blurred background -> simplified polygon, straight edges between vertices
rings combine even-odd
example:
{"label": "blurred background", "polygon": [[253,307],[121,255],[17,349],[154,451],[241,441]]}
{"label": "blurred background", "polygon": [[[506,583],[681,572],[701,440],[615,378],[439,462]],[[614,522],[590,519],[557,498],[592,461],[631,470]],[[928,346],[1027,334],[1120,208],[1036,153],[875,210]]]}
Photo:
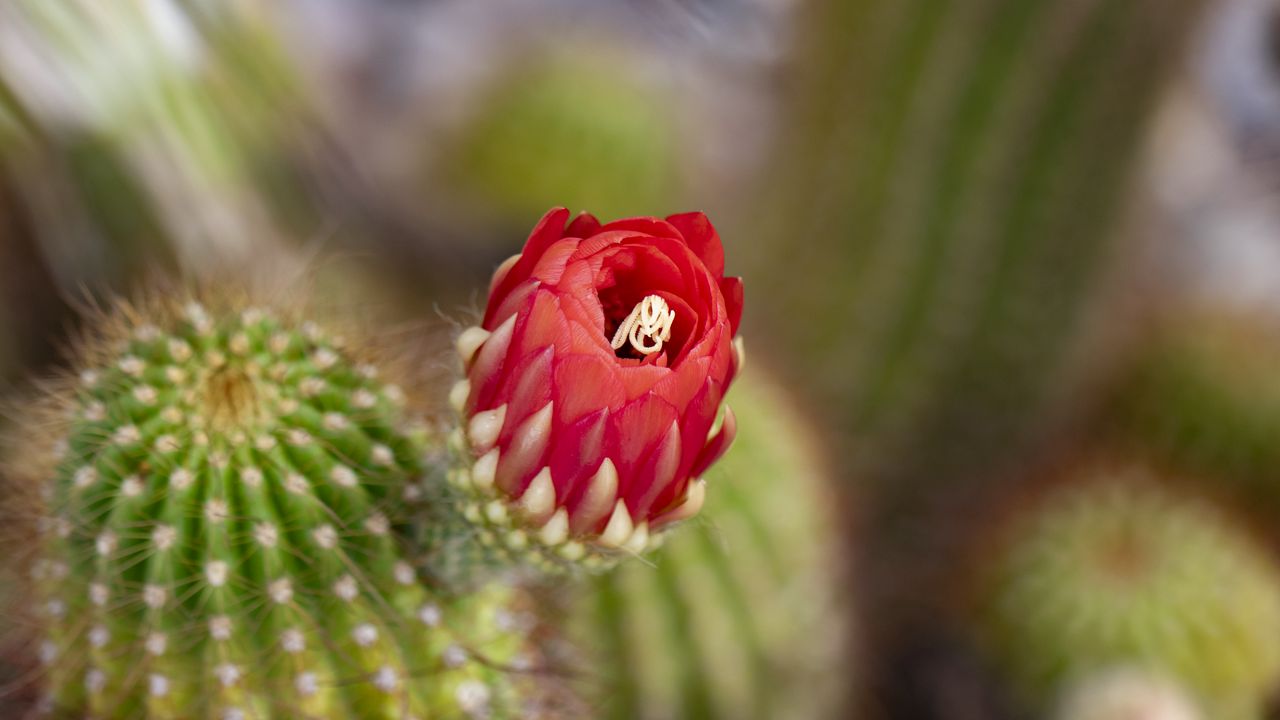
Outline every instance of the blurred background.
{"label": "blurred background", "polygon": [[[5,0],[0,6],[0,392],[56,371],[89,299],[136,291],[157,280],[250,282],[284,292],[303,283],[347,310],[375,305],[419,327],[475,312],[490,274],[550,205],[611,217],[703,209],[721,230],[731,272],[745,277],[748,370],[731,395],[743,434],[714,479],[707,520],[647,565],[571,587],[549,602],[573,604],[568,633],[595,668],[578,682],[597,718],[1253,720],[1280,716],[1280,170],[1280,4],[1270,0],[376,0],[356,4],[305,0]],[[20,675],[31,661],[8,655],[3,672]]]}

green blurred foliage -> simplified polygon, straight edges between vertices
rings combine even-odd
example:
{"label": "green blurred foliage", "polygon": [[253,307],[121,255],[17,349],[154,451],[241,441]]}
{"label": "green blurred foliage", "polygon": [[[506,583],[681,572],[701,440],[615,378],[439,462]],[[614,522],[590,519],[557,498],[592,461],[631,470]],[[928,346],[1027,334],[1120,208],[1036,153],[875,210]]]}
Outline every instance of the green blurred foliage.
{"label": "green blurred foliage", "polygon": [[509,67],[459,133],[441,171],[445,188],[463,193],[486,210],[521,219],[536,217],[555,205],[590,211],[604,219],[664,213],[681,194],[678,135],[670,109],[677,99],[640,75],[640,58],[600,46],[523,59],[525,64]]}
{"label": "green blurred foliage", "polygon": [[1265,317],[1205,309],[1186,313],[1163,325],[1139,350],[1119,381],[1109,410],[1112,429],[1119,439],[1172,465],[1212,476],[1222,481],[1219,489],[1248,500],[1253,509],[1269,518],[1280,517],[1280,376],[1274,370],[1280,358],[1280,339]]}

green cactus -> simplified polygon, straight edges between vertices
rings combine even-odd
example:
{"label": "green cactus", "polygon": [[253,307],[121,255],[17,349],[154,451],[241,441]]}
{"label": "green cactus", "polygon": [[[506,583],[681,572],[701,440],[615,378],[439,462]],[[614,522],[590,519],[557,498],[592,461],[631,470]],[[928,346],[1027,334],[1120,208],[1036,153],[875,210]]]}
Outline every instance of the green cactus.
{"label": "green cactus", "polygon": [[615,720],[810,717],[824,717],[833,711],[840,688],[851,681],[852,665],[841,655],[845,621],[837,607],[841,581],[833,570],[836,536],[827,472],[816,452],[812,431],[769,378],[750,367],[737,382],[728,397],[740,421],[736,443],[706,477],[710,486],[704,518],[690,523],[641,563],[629,563],[593,580],[594,592],[572,589],[571,633],[603,679],[601,717]]}
{"label": "green cactus", "polygon": [[1270,559],[1222,515],[1196,500],[1184,499],[1154,485],[1145,470],[1090,470],[1089,482],[1057,491],[1015,528],[995,562],[984,627],[986,646],[1030,702],[1046,702],[1056,693],[1100,668],[1127,666],[1163,675],[1186,686],[1211,718],[1260,718],[1262,703],[1280,679],[1280,581]]}
{"label": "green cactus", "polygon": [[512,611],[512,591],[499,586],[465,597],[448,596],[421,583],[401,545],[402,507],[431,489],[422,478],[426,435],[406,420],[404,392],[381,378],[378,364],[358,362],[351,347],[310,323],[298,323],[258,309],[210,311],[193,302],[178,309],[121,310],[101,338],[85,344],[77,378],[49,400],[59,407],[46,462],[36,456],[42,443],[23,444],[19,487],[41,488],[41,551],[30,570],[45,636],[39,645],[48,709],[65,716],[258,718],[287,717],[506,717],[517,712],[517,677],[505,670],[529,649]]}

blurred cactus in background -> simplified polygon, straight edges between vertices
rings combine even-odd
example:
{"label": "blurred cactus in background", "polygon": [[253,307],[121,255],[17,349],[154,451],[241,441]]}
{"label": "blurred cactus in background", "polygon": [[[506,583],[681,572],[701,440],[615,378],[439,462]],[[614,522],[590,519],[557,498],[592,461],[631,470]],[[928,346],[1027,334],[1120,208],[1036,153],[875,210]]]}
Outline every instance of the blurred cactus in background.
{"label": "blurred cactus in background", "polygon": [[125,289],[145,270],[177,263],[190,275],[279,252],[288,207],[280,205],[282,191],[300,203],[304,187],[279,181],[285,141],[307,117],[263,13],[245,11],[248,6],[207,4],[197,11],[167,0],[103,6],[81,3],[54,6],[26,0],[0,7],[0,40],[8,50],[0,59],[0,84],[11,121],[2,146],[3,171],[16,178],[40,243],[65,292],[84,284]]}
{"label": "blurred cactus in background", "polygon": [[1091,673],[1109,667],[1133,667],[1168,677],[1186,687],[1207,718],[1256,720],[1263,717],[1263,704],[1280,684],[1280,575],[1265,552],[1227,518],[1198,499],[1158,487],[1152,474],[1137,467],[1102,466],[1079,470],[1083,484],[1065,487],[1042,499],[1029,516],[1014,518],[989,569],[984,642],[1026,698],[1042,709],[1071,684],[1085,681]]}
{"label": "blurred cactus in background", "polygon": [[654,79],[644,77],[643,59],[603,45],[595,48],[579,48],[533,59],[528,66],[512,67],[508,76],[499,79],[462,130],[446,160],[444,184],[497,212],[517,219],[532,216],[554,205],[590,209],[602,219],[650,214],[673,205],[674,199],[682,197],[678,137],[669,108],[677,99]]}
{"label": "blurred cactus in background", "polygon": [[938,611],[939,583],[952,570],[949,549],[1000,492],[1011,471],[1080,409],[1078,392],[1107,349],[1094,341],[1116,330],[1114,263],[1124,258],[1124,232],[1143,132],[1198,14],[1199,2],[989,2],[942,6],[927,2],[817,2],[803,15],[802,72],[776,171],[768,175],[777,203],[768,222],[758,224],[746,274],[769,303],[756,311],[757,330],[786,352],[789,367],[840,446],[841,474],[864,481],[861,509],[875,552],[849,555],[872,617],[868,655],[877,657],[863,713],[891,717],[962,712],[950,701],[920,693],[954,670]]}
{"label": "blurred cactus in background", "polygon": [[1122,431],[1132,443],[1178,465],[1233,480],[1234,491],[1249,498],[1270,513],[1280,511],[1280,487],[1276,481],[1280,466],[1280,383],[1274,372],[1280,349],[1275,330],[1264,318],[1219,313],[1180,318],[1145,346],[1118,390],[1116,411]]}

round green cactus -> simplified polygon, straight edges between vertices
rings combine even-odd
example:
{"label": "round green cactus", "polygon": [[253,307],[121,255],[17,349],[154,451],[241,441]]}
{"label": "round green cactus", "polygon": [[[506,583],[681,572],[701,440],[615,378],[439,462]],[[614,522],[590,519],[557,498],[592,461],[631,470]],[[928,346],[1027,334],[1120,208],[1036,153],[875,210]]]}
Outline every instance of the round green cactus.
{"label": "round green cactus", "polygon": [[426,436],[406,420],[404,392],[379,378],[378,365],[357,363],[347,346],[310,323],[295,323],[258,309],[210,311],[192,302],[178,309],[123,310],[102,339],[88,343],[76,383],[55,394],[60,419],[47,463],[26,459],[23,483],[41,486],[41,552],[30,568],[44,638],[39,642],[48,710],[64,716],[257,718],[288,717],[504,717],[517,713],[517,680],[504,669],[528,649],[510,608],[512,591],[499,587],[463,597],[447,596],[422,583],[399,541],[404,506],[431,488],[421,480]]}
{"label": "round green cactus", "polygon": [[1269,558],[1223,516],[1202,503],[1175,495],[1151,483],[1144,470],[1090,470],[1089,482],[1052,493],[1015,531],[995,564],[985,627],[987,645],[1030,702],[1041,702],[1099,668],[1129,666],[1166,676],[1188,688],[1212,718],[1257,718],[1263,701],[1280,678],[1280,581]]}

